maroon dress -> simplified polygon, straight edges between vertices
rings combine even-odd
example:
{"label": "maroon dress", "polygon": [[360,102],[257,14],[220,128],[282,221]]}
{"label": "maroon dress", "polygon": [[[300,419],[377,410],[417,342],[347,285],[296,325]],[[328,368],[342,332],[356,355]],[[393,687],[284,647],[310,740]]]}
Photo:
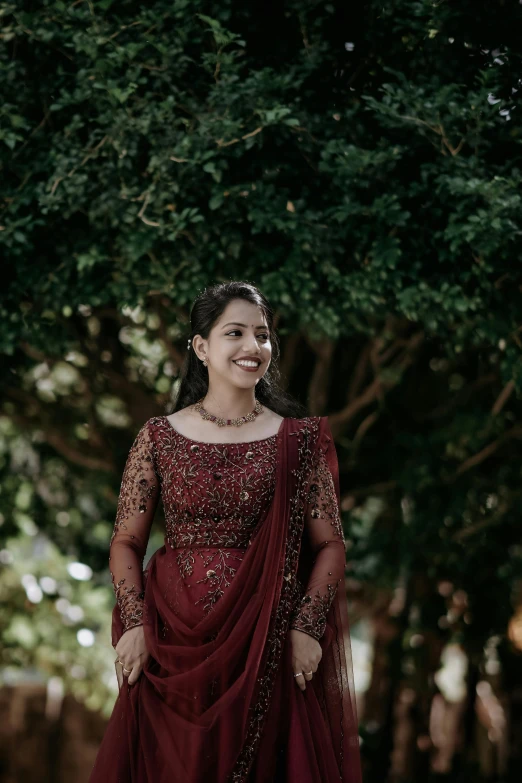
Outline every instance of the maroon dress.
{"label": "maroon dress", "polygon": [[[116,598],[112,627],[113,647],[128,629],[142,624],[150,656],[135,685],[122,684],[90,777],[90,783],[275,783],[361,783],[356,709],[344,580],[345,547],[339,511],[338,466],[327,417],[284,418],[278,433],[265,439],[234,443],[197,442],[178,433],[164,416],[148,419],[136,437],[125,466],[110,549],[110,567]],[[289,629],[306,632],[322,644],[322,660],[303,693],[294,682]],[[160,496],[165,516],[165,542],[142,568],[150,530]]]}

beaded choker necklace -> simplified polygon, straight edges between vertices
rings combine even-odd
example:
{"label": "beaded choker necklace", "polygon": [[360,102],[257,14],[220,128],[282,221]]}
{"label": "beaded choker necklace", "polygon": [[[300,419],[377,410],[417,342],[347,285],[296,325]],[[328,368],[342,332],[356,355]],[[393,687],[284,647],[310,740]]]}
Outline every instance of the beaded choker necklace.
{"label": "beaded choker necklace", "polygon": [[231,419],[226,419],[212,415],[205,410],[202,404],[202,398],[193,405],[194,409],[199,412],[203,419],[214,422],[220,427],[229,425],[236,426],[240,426],[246,422],[254,420],[264,409],[257,399],[256,400],[254,409],[249,413],[242,417]]}

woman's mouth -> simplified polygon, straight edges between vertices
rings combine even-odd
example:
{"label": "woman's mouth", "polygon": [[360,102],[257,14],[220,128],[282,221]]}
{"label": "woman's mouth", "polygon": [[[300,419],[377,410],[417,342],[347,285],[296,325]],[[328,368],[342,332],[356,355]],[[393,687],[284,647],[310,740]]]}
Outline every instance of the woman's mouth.
{"label": "woman's mouth", "polygon": [[253,361],[243,360],[237,360],[232,362],[241,369],[248,372],[256,372],[260,366],[258,362]]}

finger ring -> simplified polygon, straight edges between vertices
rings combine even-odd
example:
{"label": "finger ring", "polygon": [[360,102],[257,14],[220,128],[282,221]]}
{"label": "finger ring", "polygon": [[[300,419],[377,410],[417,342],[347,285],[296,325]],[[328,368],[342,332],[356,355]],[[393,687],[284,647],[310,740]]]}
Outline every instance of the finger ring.
{"label": "finger ring", "polygon": [[303,673],[301,672],[293,675],[294,677],[303,676]]}
{"label": "finger ring", "polygon": [[313,674],[313,671],[311,671],[305,674],[309,674],[307,675]]}
{"label": "finger ring", "polygon": [[129,672],[129,674],[131,670],[129,670],[124,667],[123,670],[123,672]]}

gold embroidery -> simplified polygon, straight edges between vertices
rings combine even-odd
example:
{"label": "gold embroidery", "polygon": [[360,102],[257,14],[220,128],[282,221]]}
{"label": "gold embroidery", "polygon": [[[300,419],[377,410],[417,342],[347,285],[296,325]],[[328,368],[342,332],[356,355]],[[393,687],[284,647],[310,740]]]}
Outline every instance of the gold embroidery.
{"label": "gold embroidery", "polygon": [[177,432],[164,417],[155,417],[151,421],[155,426],[159,472],[165,476],[173,476],[174,480],[163,480],[162,497],[166,523],[165,543],[178,552],[176,559],[181,579],[189,586],[188,580],[194,574],[196,557],[200,557],[208,566],[204,577],[193,582],[208,587],[207,593],[194,601],[195,605],[202,604],[206,614],[210,611],[230,584],[242,559],[240,550],[246,550],[254,531],[268,510],[275,490],[277,442],[277,434],[264,439],[239,443],[213,443],[195,442]]}
{"label": "gold embroidery", "polygon": [[223,444],[194,442],[174,430],[165,417],[155,417],[150,421],[157,426],[156,435],[160,474],[168,476],[175,467],[175,480],[162,482],[162,499],[165,512],[166,541],[174,549],[199,547],[208,548],[246,548],[253,531],[268,510],[275,489],[276,469],[277,434],[261,440]]}
{"label": "gold embroidery", "polygon": [[[320,573],[324,575],[322,583],[314,588],[315,592],[313,598],[307,591],[294,614],[291,627],[309,634],[318,640],[324,635],[328,611],[333,601],[339,584],[344,576],[345,558],[345,544],[341,518],[332,476],[324,452],[318,448],[319,455],[309,484],[308,497],[309,516],[307,525],[315,552],[316,562],[321,560]],[[324,581],[324,576],[333,574],[330,568],[334,569],[336,579]],[[328,553],[323,551],[328,544],[334,544],[334,551]],[[327,529],[322,528],[324,524],[321,520],[331,523]],[[334,539],[320,540],[328,535],[333,535]]]}
{"label": "gold embroidery", "polygon": [[335,584],[326,583],[326,592],[322,589],[317,589],[313,597],[307,593],[301,600],[297,618],[291,625],[292,628],[307,633],[317,640],[321,639],[324,633],[327,619],[327,615],[341,581],[340,577]]}
{"label": "gold embroidery", "polygon": [[223,550],[219,549],[210,551],[206,556],[202,550],[197,551],[198,556],[202,558],[204,567],[212,564],[214,568],[207,570],[204,578],[196,581],[197,584],[202,583],[209,586],[208,592],[197,600],[196,604],[203,603],[204,613],[208,613],[213,607],[217,600],[224,595],[224,588],[229,587],[237,569],[228,564],[230,560],[236,561],[238,565],[242,562],[242,556]]}
{"label": "gold embroidery", "polygon": [[[115,521],[109,545],[109,562],[113,561],[114,566],[109,569],[124,632],[132,627],[143,624],[143,602],[142,575],[141,568],[150,526],[159,497],[159,483],[154,464],[154,453],[153,442],[146,423],[138,433],[128,455],[122,478]],[[133,584],[127,586],[127,578],[121,574],[134,569]],[[137,553],[141,554],[141,561],[137,563]]]}
{"label": "gold embroidery", "polygon": [[309,502],[311,510],[310,514],[313,519],[328,519],[335,533],[339,538],[343,539],[343,531],[341,519],[332,476],[327,464],[324,453],[320,451],[319,458],[312,481],[309,488]]}
{"label": "gold embroidery", "polygon": [[295,437],[297,441],[298,467],[292,470],[295,481],[295,488],[290,498],[290,509],[289,526],[280,600],[267,637],[265,665],[259,683],[257,698],[251,709],[251,715],[245,742],[229,778],[230,783],[244,783],[251,767],[262,733],[265,719],[271,700],[274,683],[278,665],[288,631],[290,614],[294,610],[298,596],[299,584],[297,578],[285,579],[284,576],[296,574],[299,555],[299,546],[303,530],[307,499],[306,485],[312,469],[312,460],[318,431],[319,417],[308,417],[301,420],[303,424],[299,429],[288,434]]}

